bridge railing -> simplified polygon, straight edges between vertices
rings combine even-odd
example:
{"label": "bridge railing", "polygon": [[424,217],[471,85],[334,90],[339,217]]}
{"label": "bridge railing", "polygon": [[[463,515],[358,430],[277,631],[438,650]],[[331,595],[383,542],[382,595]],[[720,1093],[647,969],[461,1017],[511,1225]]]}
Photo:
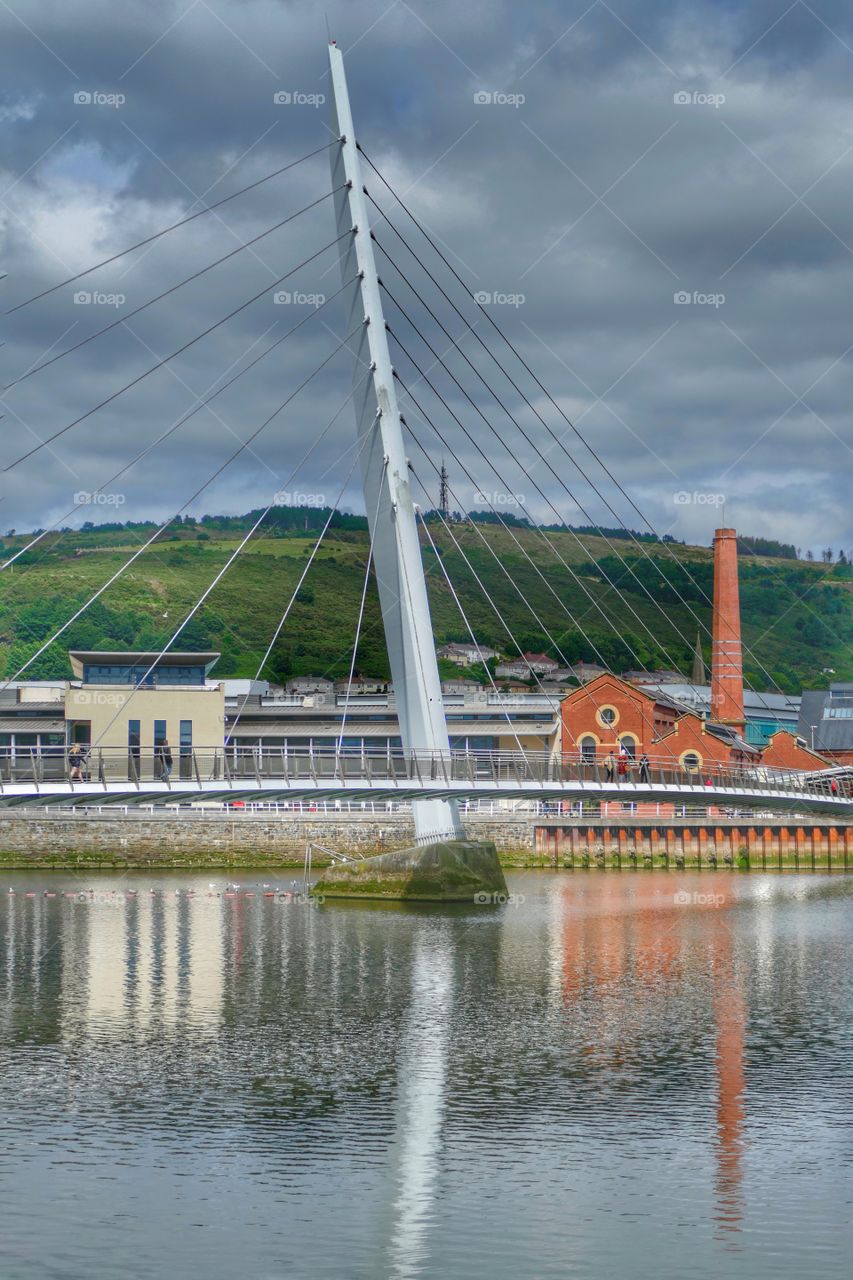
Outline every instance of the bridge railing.
{"label": "bridge railing", "polygon": [[67,747],[0,748],[0,786],[17,783],[32,784],[36,790],[59,783],[121,783],[137,789],[159,782],[168,790],[177,783],[218,784],[225,790],[280,781],[284,784],[385,783],[402,789],[411,783],[428,790],[433,783],[439,791],[449,783],[539,785],[559,783],[579,783],[611,792],[623,789],[641,795],[640,785],[705,788],[710,794],[741,791],[853,796],[853,771],[803,773],[750,763],[724,764],[686,761],[660,755],[640,758],[592,759],[583,754],[536,751],[454,750],[444,753],[350,747],[295,748],[258,746],[173,747],[169,765],[157,748],[95,748],[76,759]]}

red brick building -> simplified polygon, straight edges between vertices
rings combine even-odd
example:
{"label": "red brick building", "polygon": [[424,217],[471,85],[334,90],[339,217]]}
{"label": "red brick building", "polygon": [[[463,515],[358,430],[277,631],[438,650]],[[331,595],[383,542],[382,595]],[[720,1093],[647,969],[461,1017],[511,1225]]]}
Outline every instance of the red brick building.
{"label": "red brick building", "polygon": [[811,770],[825,768],[831,763],[826,757],[805,747],[797,736],[783,729],[772,735],[762,752],[762,763],[769,767]]}
{"label": "red brick building", "polygon": [[740,763],[759,760],[760,752],[747,744],[732,727],[714,725],[662,695],[646,692],[608,672],[587,685],[572,691],[561,703],[562,751],[567,758],[581,757],[591,762],[603,760],[611,751],[615,754],[622,752],[637,760],[644,754],[656,762],[672,766],[701,770],[704,765]]}
{"label": "red brick building", "polygon": [[653,764],[697,771],[723,765],[763,764],[769,767],[808,770],[824,768],[828,762],[791,733],[778,731],[763,749],[746,743],[736,530],[720,528],[714,534],[714,588],[712,646],[711,713],[707,720],[658,691],[645,692],[633,683],[643,673],[631,672],[624,679],[607,672],[568,694],[561,704],[562,753],[567,760],[579,757],[591,763],[604,760],[611,752],[638,759],[645,754]]}
{"label": "red brick building", "polygon": [[646,692],[609,673],[569,693],[561,704],[562,754],[568,759],[580,758],[601,763],[609,753],[624,752],[635,760],[644,754],[656,763],[700,771],[707,765],[760,764],[776,768],[811,770],[827,767],[827,760],[803,746],[792,733],[777,731],[763,750],[746,743],[734,726],[716,724],[699,716],[662,695]]}

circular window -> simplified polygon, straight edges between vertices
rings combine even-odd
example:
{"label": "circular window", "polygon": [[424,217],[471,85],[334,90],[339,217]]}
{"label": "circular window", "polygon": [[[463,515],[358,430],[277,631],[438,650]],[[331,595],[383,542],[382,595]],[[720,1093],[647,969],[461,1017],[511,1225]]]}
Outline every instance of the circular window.
{"label": "circular window", "polygon": [[608,705],[599,708],[596,712],[596,719],[602,726],[607,727],[615,725],[618,721],[619,717],[619,713],[615,707]]}
{"label": "circular window", "polygon": [[702,762],[701,756],[695,752],[685,752],[681,757],[681,763],[682,767],[690,771],[695,771],[701,768]]}

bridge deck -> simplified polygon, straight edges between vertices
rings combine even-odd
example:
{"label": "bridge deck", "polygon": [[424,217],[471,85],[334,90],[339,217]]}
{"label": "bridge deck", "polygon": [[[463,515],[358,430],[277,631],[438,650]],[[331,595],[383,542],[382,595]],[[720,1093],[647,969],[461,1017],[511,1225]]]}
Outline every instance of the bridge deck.
{"label": "bridge deck", "polygon": [[81,781],[62,750],[0,759],[0,806],[111,803],[126,804],[229,800],[299,801],[312,800],[534,799],[547,802],[611,801],[684,804],[817,813],[841,817],[853,813],[853,783],[844,777],[718,765],[698,772],[659,760],[642,769],[634,763],[627,775],[611,777],[596,763],[535,753],[497,752],[434,754],[400,752],[380,755],[344,751],[295,756],[282,751],[211,748],[175,754],[171,775],[166,778],[156,756],[100,748],[87,758]]}
{"label": "bridge deck", "polygon": [[194,799],[210,801],[385,800],[407,800],[431,797],[462,799],[537,799],[556,803],[583,800],[687,804],[821,814],[841,817],[853,814],[853,797],[762,787],[712,787],[659,783],[596,783],[577,780],[456,780],[419,782],[382,779],[289,779],[233,779],[229,785],[217,780],[156,782],[141,783],[138,787],[119,781],[73,783],[61,781],[46,784],[4,783],[0,806],[36,805],[146,804],[185,803]]}

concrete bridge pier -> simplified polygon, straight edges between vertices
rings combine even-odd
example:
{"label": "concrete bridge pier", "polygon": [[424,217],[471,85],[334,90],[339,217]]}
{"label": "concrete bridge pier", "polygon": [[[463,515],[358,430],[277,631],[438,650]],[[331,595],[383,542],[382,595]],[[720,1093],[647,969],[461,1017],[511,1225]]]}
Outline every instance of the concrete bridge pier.
{"label": "concrete bridge pier", "polygon": [[508,894],[507,886],[495,845],[490,842],[461,839],[432,842],[359,860],[352,859],[325,869],[313,892],[325,898],[364,898],[409,901],[469,903],[479,905],[505,902]]}

